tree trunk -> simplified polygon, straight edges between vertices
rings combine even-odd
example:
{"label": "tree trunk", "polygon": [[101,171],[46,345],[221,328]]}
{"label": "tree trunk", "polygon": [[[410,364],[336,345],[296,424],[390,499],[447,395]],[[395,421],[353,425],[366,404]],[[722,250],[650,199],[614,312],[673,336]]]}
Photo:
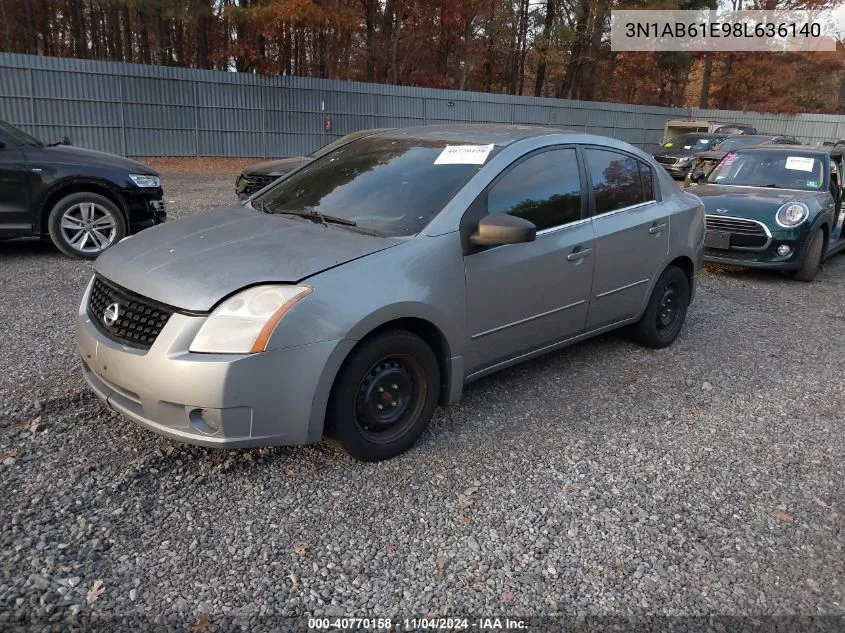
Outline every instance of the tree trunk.
{"label": "tree trunk", "polygon": [[[87,58],[87,48],[85,24],[82,4],[82,0],[70,0],[69,5],[69,14],[74,47],[74,56],[78,58]],[[27,6],[32,3],[26,1]]]}
{"label": "tree trunk", "polygon": [[699,108],[703,109],[707,109],[709,104],[709,94],[712,76],[713,54],[708,52],[704,56],[704,66],[702,78],[702,83],[699,101]]}
{"label": "tree trunk", "polygon": [[365,42],[366,48],[366,81],[371,82],[375,81],[376,63],[375,40],[375,25],[377,18],[378,0],[364,0],[366,32],[366,38]]}
{"label": "tree trunk", "polygon": [[546,11],[541,46],[538,52],[540,55],[540,60],[537,67],[534,91],[534,96],[541,97],[544,85],[547,68],[547,57],[549,49],[549,42],[555,17],[555,7],[554,0],[547,0]]}
{"label": "tree trunk", "polygon": [[3,38],[2,42],[4,51],[12,51],[12,43],[9,18],[8,18],[6,10],[6,0],[0,0],[0,22],[2,23],[3,31]]}
{"label": "tree trunk", "polygon": [[150,37],[147,25],[146,13],[138,10],[137,14],[139,25],[140,47],[140,57],[143,64],[151,64],[152,62],[151,56]]}
{"label": "tree trunk", "polygon": [[131,63],[135,61],[136,57],[132,31],[130,14],[127,5],[123,5],[121,8],[123,35],[123,41],[124,61]]}

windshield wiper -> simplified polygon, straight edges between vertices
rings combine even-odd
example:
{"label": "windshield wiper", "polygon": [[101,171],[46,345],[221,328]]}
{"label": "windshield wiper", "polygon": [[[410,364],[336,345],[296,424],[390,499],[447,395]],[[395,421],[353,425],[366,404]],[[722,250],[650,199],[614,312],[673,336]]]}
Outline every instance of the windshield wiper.
{"label": "windshield wiper", "polygon": [[329,223],[345,226],[357,227],[357,222],[347,219],[323,214],[316,210],[311,209],[309,210],[289,210],[271,211],[274,213],[298,216],[303,217],[322,224],[327,227]]}

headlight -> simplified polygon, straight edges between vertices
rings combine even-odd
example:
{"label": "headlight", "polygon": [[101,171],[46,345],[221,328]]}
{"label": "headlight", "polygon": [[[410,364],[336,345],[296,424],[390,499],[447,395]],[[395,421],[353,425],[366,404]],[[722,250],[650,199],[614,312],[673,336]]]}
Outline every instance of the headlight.
{"label": "headlight", "polygon": [[691,164],[692,160],[691,158],[685,157],[686,158],[682,158],[678,159],[677,164],[682,165],[687,165]]}
{"label": "headlight", "polygon": [[138,174],[129,174],[129,178],[139,187],[148,188],[158,188],[160,185],[160,180],[158,176]]}
{"label": "headlight", "polygon": [[277,285],[262,285],[247,289],[226,300],[212,312],[195,337],[190,347],[190,352],[211,353],[228,353],[239,354],[263,352],[275,327],[289,309],[301,299],[312,293],[312,288],[305,286]]}
{"label": "headlight", "polygon": [[809,209],[805,204],[798,202],[792,202],[784,205],[779,208],[776,214],[776,221],[779,226],[786,228],[793,228],[806,220],[809,214]]}

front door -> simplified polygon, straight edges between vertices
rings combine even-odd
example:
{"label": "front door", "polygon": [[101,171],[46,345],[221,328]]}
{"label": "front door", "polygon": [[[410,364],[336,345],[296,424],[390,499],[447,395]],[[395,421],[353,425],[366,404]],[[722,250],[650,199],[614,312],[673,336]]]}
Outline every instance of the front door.
{"label": "front door", "polygon": [[471,374],[520,355],[581,333],[584,329],[593,276],[594,248],[592,222],[585,217],[584,178],[575,147],[556,147],[531,154],[514,163],[493,183],[467,213],[480,208],[479,214],[508,213],[528,219],[537,226],[537,237],[533,242],[500,246],[467,252],[464,260],[467,292],[467,324],[469,336],[466,358],[467,373]]}
{"label": "front door", "polygon": [[584,151],[591,190],[590,205],[593,211],[593,221],[596,243],[595,272],[586,330],[593,330],[634,317],[644,305],[647,293],[655,276],[659,275],[669,249],[669,217],[661,202],[655,200],[655,179],[651,166],[631,155],[605,149],[586,147]]}
{"label": "front door", "polygon": [[32,219],[29,212],[29,199],[28,174],[25,157],[23,153],[14,142],[0,132],[0,237],[12,237],[31,234],[32,228]]}

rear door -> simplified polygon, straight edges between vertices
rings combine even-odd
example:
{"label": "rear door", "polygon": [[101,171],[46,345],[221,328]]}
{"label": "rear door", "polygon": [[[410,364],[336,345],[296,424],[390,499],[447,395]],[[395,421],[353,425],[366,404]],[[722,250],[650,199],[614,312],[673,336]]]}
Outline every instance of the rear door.
{"label": "rear door", "polygon": [[502,173],[468,210],[462,222],[462,236],[466,238],[485,214],[508,213],[522,217],[534,223],[538,228],[536,241],[481,249],[467,247],[464,258],[467,296],[467,324],[470,337],[467,347],[467,373],[471,374],[520,355],[581,333],[584,329],[593,276],[594,244],[591,222],[586,216],[585,179],[579,165],[578,150],[571,145],[540,150],[518,160]]}
{"label": "rear door", "polygon": [[669,244],[669,216],[658,199],[657,180],[650,165],[632,155],[620,151],[588,145],[584,150],[590,194],[589,204],[592,213],[596,244],[593,287],[587,322],[587,330],[594,330],[635,316],[643,305],[650,285],[668,254]]}
{"label": "rear door", "polygon": [[13,140],[0,131],[0,174],[0,237],[12,237],[31,234],[32,228],[32,220],[29,210],[29,189],[28,184],[29,176],[24,154]]}

